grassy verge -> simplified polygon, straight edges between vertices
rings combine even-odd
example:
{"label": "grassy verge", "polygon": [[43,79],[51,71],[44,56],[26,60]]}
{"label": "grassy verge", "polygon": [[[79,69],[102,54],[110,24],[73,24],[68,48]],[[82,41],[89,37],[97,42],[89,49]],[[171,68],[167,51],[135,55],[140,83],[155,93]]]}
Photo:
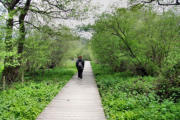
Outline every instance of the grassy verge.
{"label": "grassy verge", "polygon": [[[35,80],[29,80],[22,85],[22,83],[15,83],[4,91],[0,91],[0,120],[35,120],[36,118],[59,91],[70,79],[75,73],[76,71],[75,67],[72,65],[70,66],[62,67],[53,69],[51,70],[47,70],[42,74],[37,74],[34,79]],[[32,79],[30,76],[28,79]]]}
{"label": "grassy verge", "polygon": [[99,89],[106,116],[109,120],[180,120],[180,101],[176,103],[170,100],[165,100],[161,102],[159,102],[159,97],[155,94],[154,85],[155,84],[156,78],[150,77],[142,77],[132,76],[131,74],[127,73],[112,73],[107,68],[97,64],[92,63],[93,71],[94,72]]}

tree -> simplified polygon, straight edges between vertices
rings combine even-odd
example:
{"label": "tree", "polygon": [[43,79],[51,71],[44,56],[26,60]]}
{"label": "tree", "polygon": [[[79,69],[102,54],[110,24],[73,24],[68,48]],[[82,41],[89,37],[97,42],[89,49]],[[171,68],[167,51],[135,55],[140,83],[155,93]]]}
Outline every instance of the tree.
{"label": "tree", "polygon": [[40,70],[44,70],[53,68],[59,65],[62,65],[63,62],[67,60],[68,55],[73,51],[74,54],[72,55],[76,55],[77,53],[78,52],[74,53],[74,50],[77,49],[77,45],[76,44],[79,40],[80,38],[76,36],[77,35],[73,33],[71,29],[64,26],[62,26],[58,29],[55,29],[50,27],[46,25],[47,26],[42,26],[41,30],[39,32],[38,30],[34,31],[28,32],[29,36],[26,38],[24,50],[22,57],[23,57],[23,63],[25,64],[23,69],[28,72],[33,74]]}
{"label": "tree", "polygon": [[[98,61],[105,64],[110,66],[114,71],[119,71],[128,70],[133,72],[139,75],[156,75],[160,72],[167,67],[167,62],[170,61],[170,56],[175,55],[173,51],[177,51],[178,47],[177,43],[179,43],[179,17],[175,16],[173,13],[169,12],[162,14],[164,15],[159,15],[154,12],[146,10],[137,10],[135,11],[131,9],[118,9],[112,14],[104,14],[98,19],[93,27],[94,28],[94,32],[92,40],[92,49]],[[172,63],[176,63],[178,60],[171,62]],[[179,59],[178,57],[175,59]]]}
{"label": "tree", "polygon": [[8,17],[6,21],[6,27],[5,44],[6,54],[4,62],[4,68],[2,78],[5,76],[6,80],[7,83],[11,81],[14,77],[18,77],[16,76],[17,74],[17,70],[16,66],[18,65],[15,57],[18,57],[12,54],[14,54],[14,50],[13,46],[14,44],[12,39],[13,29],[14,21],[14,17],[16,13],[15,9],[16,5],[21,1],[19,0],[3,1],[1,0],[0,2],[2,3],[7,10],[8,12]]}
{"label": "tree", "polygon": [[[6,28],[5,45],[6,53],[7,53],[5,57],[4,64],[3,76],[5,76],[7,82],[10,83],[16,80],[17,76],[18,78],[19,69],[21,65],[21,55],[23,52],[26,33],[25,25],[28,24],[35,28],[39,29],[40,28],[30,21],[27,21],[27,17],[33,17],[35,16],[41,20],[39,21],[44,21],[43,18],[44,17],[51,19],[64,19],[75,18],[80,17],[80,13],[84,12],[88,10],[86,7],[88,6],[89,0],[84,1],[80,0],[42,0],[38,1],[26,0],[0,0],[0,2],[8,12],[8,17],[6,21]],[[16,43],[13,39],[13,31],[14,33],[13,27],[18,24],[19,33],[17,42],[17,46],[15,43]],[[80,7],[81,4],[84,8]],[[17,18],[18,17],[18,21],[15,21]]]}

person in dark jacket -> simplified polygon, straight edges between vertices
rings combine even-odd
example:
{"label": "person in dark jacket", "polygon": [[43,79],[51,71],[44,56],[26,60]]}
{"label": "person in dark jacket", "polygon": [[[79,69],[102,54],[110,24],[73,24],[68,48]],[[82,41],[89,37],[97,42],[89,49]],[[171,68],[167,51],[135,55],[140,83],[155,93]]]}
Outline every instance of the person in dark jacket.
{"label": "person in dark jacket", "polygon": [[82,79],[82,75],[84,67],[84,59],[83,61],[82,56],[79,56],[77,61],[76,62],[76,67],[78,71],[78,78]]}

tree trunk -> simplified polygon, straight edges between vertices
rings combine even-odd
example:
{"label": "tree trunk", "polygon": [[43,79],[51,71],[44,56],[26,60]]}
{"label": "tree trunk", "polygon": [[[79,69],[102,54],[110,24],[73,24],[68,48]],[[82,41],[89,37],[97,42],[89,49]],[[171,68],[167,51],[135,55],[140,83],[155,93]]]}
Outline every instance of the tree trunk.
{"label": "tree trunk", "polygon": [[3,90],[5,90],[6,86],[5,76],[3,76],[2,80],[3,78]]}
{"label": "tree trunk", "polygon": [[[7,84],[10,84],[16,81],[16,79],[18,76],[18,71],[19,67],[14,67],[8,66],[6,67],[5,67],[3,71],[3,75],[1,76],[5,76],[5,80]],[[2,77],[2,79],[3,79],[3,78]]]}
{"label": "tree trunk", "polygon": [[22,70],[22,77],[21,75],[22,84],[24,84],[24,70]]}
{"label": "tree trunk", "polygon": [[20,29],[19,27],[20,37],[18,43],[18,54],[21,54],[23,52],[25,39],[25,34],[26,36],[24,21],[30,6],[31,2],[31,0],[26,0],[26,3],[22,11],[21,12],[20,17],[19,15],[19,19]]}
{"label": "tree trunk", "polygon": [[13,51],[13,43],[12,39],[13,27],[13,19],[12,10],[8,10],[8,16],[9,16],[7,21],[6,22],[7,29],[6,30],[5,45],[6,53],[9,53],[5,56],[4,65],[4,69],[2,73],[3,78],[2,76],[1,80],[2,78],[2,81],[4,76],[5,78],[6,83],[12,83],[10,82],[14,81],[14,77],[16,76],[16,71],[13,71],[17,68],[12,67],[13,63],[14,63],[14,59],[13,55],[8,55],[11,54]]}
{"label": "tree trunk", "polygon": [[[20,64],[21,65],[23,64],[23,60],[22,62],[23,58],[22,55],[24,48],[25,37],[26,35],[25,25],[24,21],[30,6],[31,2],[31,0],[26,0],[26,3],[22,11],[21,12],[20,16],[19,17],[19,23],[20,27],[19,28],[20,37],[18,41],[18,53],[20,56],[18,59],[18,60]],[[22,84],[24,81],[24,70],[20,71],[22,72],[21,74]],[[19,71],[20,67],[24,67],[25,66],[19,66],[18,69],[19,72],[20,70]]]}
{"label": "tree trunk", "polygon": [[[2,71],[2,76],[5,76],[6,83],[10,84],[11,83],[15,81],[19,75],[20,64],[22,59],[21,55],[17,60],[17,56],[13,54],[12,56],[11,54],[13,51],[13,43],[12,39],[13,27],[13,18],[15,14],[14,12],[13,14],[14,9],[16,5],[17,4],[18,4],[20,0],[13,0],[9,3],[8,14],[9,17],[6,23],[7,24],[7,28],[5,40],[6,50],[7,53],[11,53],[6,56],[5,55],[4,66],[5,66],[3,72]],[[19,17],[19,21],[20,27],[19,29],[20,33],[20,37],[18,43],[18,54],[21,54],[23,51],[24,44],[25,38],[25,29],[24,22],[25,16],[26,16],[30,6],[31,0],[26,0],[26,3]],[[14,63],[15,60],[18,63]]]}

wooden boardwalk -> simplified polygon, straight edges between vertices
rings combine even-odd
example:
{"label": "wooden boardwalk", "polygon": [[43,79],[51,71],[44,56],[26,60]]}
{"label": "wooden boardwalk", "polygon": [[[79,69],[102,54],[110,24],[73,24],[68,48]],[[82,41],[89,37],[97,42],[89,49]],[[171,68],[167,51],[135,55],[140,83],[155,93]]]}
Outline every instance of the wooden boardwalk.
{"label": "wooden boardwalk", "polygon": [[77,75],[72,78],[65,86],[60,92],[44,110],[37,119],[38,120],[106,120],[103,109],[101,103],[101,101],[97,87],[94,79],[90,62],[86,61],[85,64],[85,69],[83,74],[83,78],[82,80],[77,78]]}

